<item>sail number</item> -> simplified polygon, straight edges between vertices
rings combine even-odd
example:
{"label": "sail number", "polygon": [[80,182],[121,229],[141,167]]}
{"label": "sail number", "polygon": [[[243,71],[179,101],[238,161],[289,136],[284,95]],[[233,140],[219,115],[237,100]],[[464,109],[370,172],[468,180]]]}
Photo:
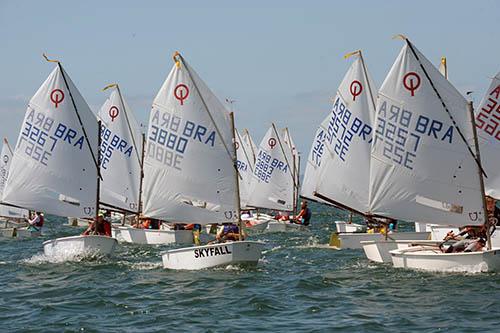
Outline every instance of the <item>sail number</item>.
{"label": "sail number", "polygon": [[345,162],[350,145],[355,135],[359,137],[370,145],[372,138],[371,139],[372,127],[365,123],[357,117],[352,114],[340,96],[337,96],[333,106],[326,136],[326,139],[332,148],[333,152],[343,161]]}
{"label": "sail number", "polygon": [[488,98],[484,103],[481,108],[476,118],[476,126],[482,130],[490,136],[494,137],[498,140],[500,140],[500,129],[498,129],[500,122],[500,105],[499,101],[500,89],[500,85],[499,85],[489,93]]}
{"label": "sail number", "polygon": [[265,182],[265,183],[269,183],[271,177],[274,171],[274,170],[278,170],[284,173],[288,173],[288,167],[286,163],[276,158],[272,158],[272,156],[264,151],[265,150],[260,150],[258,155],[257,160],[255,165],[254,174],[258,179]]}
{"label": "sail number", "polygon": [[432,119],[423,115],[419,115],[418,118],[414,117],[412,112],[395,105],[388,104],[386,100],[380,104],[377,114],[377,125],[374,145],[376,150],[380,148],[384,157],[410,170],[413,170],[414,162],[417,157],[418,150],[421,145],[422,137],[426,136],[439,141],[452,144],[454,127],[449,126],[437,120]]}

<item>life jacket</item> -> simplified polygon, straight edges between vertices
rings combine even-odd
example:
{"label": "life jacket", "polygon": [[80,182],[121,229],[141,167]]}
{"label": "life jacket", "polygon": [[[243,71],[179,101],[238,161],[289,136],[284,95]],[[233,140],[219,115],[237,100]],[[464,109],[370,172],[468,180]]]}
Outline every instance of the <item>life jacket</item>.
{"label": "life jacket", "polygon": [[238,226],[234,225],[230,224],[232,225],[224,225],[224,229],[223,233],[225,234],[232,233],[239,233],[239,229]]}
{"label": "life jacket", "polygon": [[306,208],[306,212],[303,217],[304,221],[304,225],[309,225],[312,214],[311,210],[308,208]]}
{"label": "life jacket", "polygon": [[37,227],[41,227],[39,228],[43,227],[44,221],[44,217],[41,215],[37,216],[39,217],[39,219],[34,225]]}
{"label": "life jacket", "polygon": [[107,237],[111,237],[112,235],[112,227],[110,222],[109,221],[105,221],[104,224],[104,235],[109,236]]}

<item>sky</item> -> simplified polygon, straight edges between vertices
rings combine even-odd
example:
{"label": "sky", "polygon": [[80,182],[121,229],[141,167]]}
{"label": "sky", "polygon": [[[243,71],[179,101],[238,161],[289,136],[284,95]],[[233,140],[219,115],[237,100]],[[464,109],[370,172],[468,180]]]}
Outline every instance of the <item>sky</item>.
{"label": "sky", "polygon": [[312,1],[220,1],[216,0],[206,1],[12,1],[0,0],[0,134],[15,145],[28,101],[52,70],[54,64],[45,62],[42,52],[59,60],[96,114],[108,95],[100,90],[109,83],[118,82],[125,97],[139,121],[146,126],[152,101],[173,65],[171,54],[178,50],[222,101],[227,98],[236,101],[232,104],[238,128],[248,128],[257,144],[273,121],[278,127],[288,127],[302,155],[307,157],[315,131],[330,109],[331,100],[352,60],[344,60],[342,55],[361,48],[369,71],[378,87],[380,86],[404,42],[392,39],[395,34],[405,34],[436,66],[443,55],[447,57],[450,81],[462,92],[474,91],[473,100],[479,103],[492,78],[500,69],[500,45],[498,36],[500,17],[500,1]]}

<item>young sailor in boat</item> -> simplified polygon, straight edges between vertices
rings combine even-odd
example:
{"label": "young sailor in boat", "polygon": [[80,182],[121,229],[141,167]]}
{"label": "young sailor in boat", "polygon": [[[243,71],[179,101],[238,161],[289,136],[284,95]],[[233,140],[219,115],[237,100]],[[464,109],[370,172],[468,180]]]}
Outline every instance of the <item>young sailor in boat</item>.
{"label": "young sailor in boat", "polygon": [[[477,248],[482,249],[479,245],[484,243],[484,239],[486,239],[486,229],[482,226],[465,226],[459,234],[455,235],[451,230],[446,236],[443,243],[439,245],[443,252],[448,253],[466,252],[470,252]],[[449,245],[447,249],[443,251],[443,244],[449,241],[453,241],[456,240],[456,242]]]}
{"label": "young sailor in boat", "polygon": [[[238,241],[239,239],[239,228],[237,225],[230,223],[225,223],[220,227],[219,227],[216,235],[216,239],[213,241],[208,243],[208,244],[219,243],[223,243],[227,241]],[[243,229],[241,235],[242,236],[242,240],[243,240],[247,237]]]}
{"label": "young sailor in boat", "polygon": [[[488,215],[491,225],[500,225],[500,209],[496,205],[496,201],[493,197],[486,196],[486,206],[488,214]],[[493,221],[490,220],[494,219],[493,220]]]}
{"label": "young sailor in boat", "polygon": [[111,222],[105,219],[103,215],[99,214],[96,221],[92,222],[89,226],[82,234],[83,235],[99,235],[111,237],[112,236],[111,229]]}
{"label": "young sailor in boat", "polygon": [[39,212],[36,212],[34,217],[30,220],[28,218],[29,227],[28,225],[28,230],[41,231],[44,223],[44,218],[43,213]]}
{"label": "young sailor in boat", "polygon": [[312,211],[308,208],[308,204],[306,200],[303,200],[301,204],[301,210],[294,220],[292,220],[292,222],[303,225],[308,226],[310,223],[310,219],[312,215]]}

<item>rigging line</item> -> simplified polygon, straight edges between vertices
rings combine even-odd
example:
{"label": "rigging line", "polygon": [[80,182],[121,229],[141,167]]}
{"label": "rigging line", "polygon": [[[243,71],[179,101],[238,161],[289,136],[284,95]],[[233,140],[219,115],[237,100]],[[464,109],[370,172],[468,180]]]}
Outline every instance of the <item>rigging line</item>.
{"label": "rigging line", "polygon": [[84,126],[82,120],[78,111],[71,91],[65,75],[62,66],[60,62],[57,62],[57,63],[59,67],[67,89],[69,93],[76,115],[84,135],[85,139],[90,151],[94,165],[96,168],[98,175],[98,176],[102,181],[102,176],[100,170],[98,161],[97,161],[95,156]]}
{"label": "rigging line", "polygon": [[182,55],[179,53],[177,54],[183,63],[190,78],[195,88],[210,119],[215,128],[228,155],[233,162],[234,164],[235,169],[236,167],[236,156],[233,157],[215,121],[197,85],[185,60]]}
{"label": "rigging line", "polygon": [[459,135],[466,145],[469,152],[475,161],[479,169],[483,175],[487,178],[487,176],[480,162],[477,157],[473,152],[471,148],[467,142],[467,140],[461,131],[458,127],[456,122],[452,115],[441,96],[435,86],[426,70],[413,47],[412,43],[406,38],[405,39],[413,54],[416,58],[420,66],[431,86],[433,90],[436,94],[442,105],[448,115]]}
{"label": "rigging line", "polygon": [[245,128],[244,130],[248,138],[249,144],[250,142],[250,147],[252,152],[253,158],[253,164],[255,164],[256,160],[256,154],[254,150],[254,148],[252,144],[253,140],[252,140],[250,135],[248,129]]}
{"label": "rigging line", "polygon": [[[132,138],[132,142],[134,146],[139,165],[141,165],[141,159],[139,156],[139,154],[135,140],[135,136],[131,128],[130,122],[128,116],[128,112],[125,106],[125,104],[122,96],[121,91],[118,84],[116,84],[116,86],[120,100],[121,103],[124,111],[128,129]],[[142,165],[141,167],[141,172],[142,170]]]}

